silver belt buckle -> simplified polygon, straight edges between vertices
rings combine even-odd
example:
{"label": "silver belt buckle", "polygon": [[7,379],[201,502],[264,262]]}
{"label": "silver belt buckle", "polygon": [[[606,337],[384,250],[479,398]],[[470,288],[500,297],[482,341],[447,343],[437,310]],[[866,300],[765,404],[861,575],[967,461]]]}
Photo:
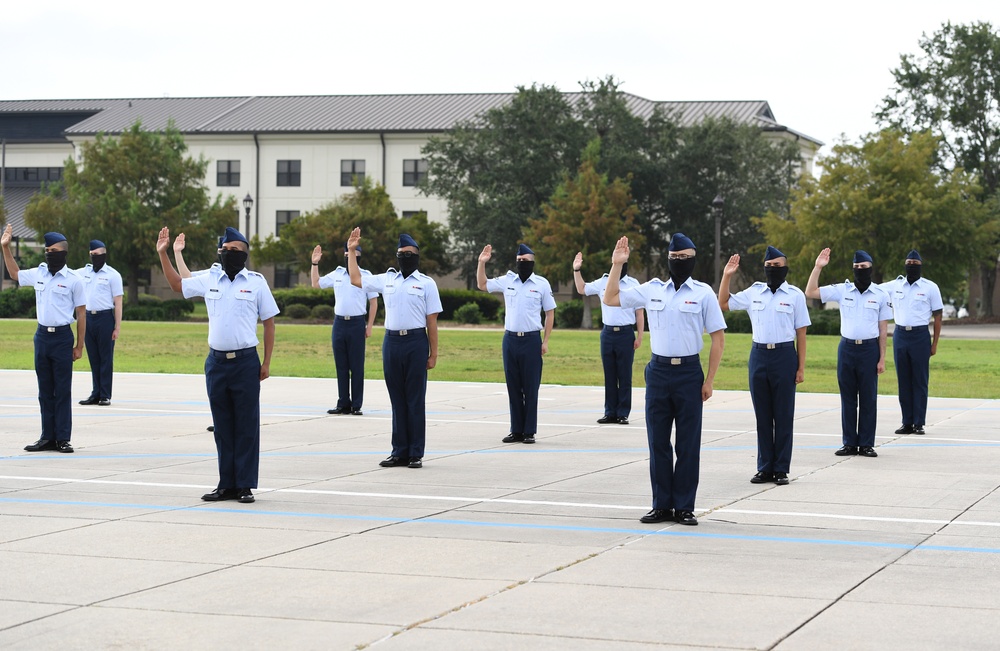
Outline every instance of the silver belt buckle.
{"label": "silver belt buckle", "polygon": [[670,364],[673,365],[681,365],[682,362],[681,358],[675,357],[674,358],[670,358]]}
{"label": "silver belt buckle", "polygon": [[620,327],[616,326],[614,326],[613,329],[614,332],[618,332],[622,329]]}
{"label": "silver belt buckle", "polygon": [[770,350],[772,350],[776,348],[776,344],[772,343],[768,343],[770,344],[766,344],[766,348]]}
{"label": "silver belt buckle", "polygon": [[97,313],[97,311],[95,310],[93,310],[89,313],[92,315],[96,315]]}
{"label": "silver belt buckle", "polygon": [[46,327],[46,331],[50,333],[52,333],[56,332],[57,328],[55,327]]}
{"label": "silver belt buckle", "polygon": [[863,340],[857,339],[858,340],[854,340],[854,342],[856,345],[860,345],[863,344]]}
{"label": "silver belt buckle", "polygon": [[345,316],[340,318],[344,319],[343,320],[347,321],[351,320],[352,317],[350,316]]}
{"label": "silver belt buckle", "polygon": [[913,327],[909,326],[905,326],[905,330],[908,331],[912,331],[913,329]]}
{"label": "silver belt buckle", "polygon": [[404,330],[399,330],[398,332],[399,336],[405,336],[408,334],[408,330]]}
{"label": "silver belt buckle", "polygon": [[225,356],[227,360],[228,359],[235,359],[236,357],[236,352],[227,352]]}
{"label": "silver belt buckle", "polygon": [[525,332],[518,332],[516,333],[518,337],[523,337],[525,336]]}

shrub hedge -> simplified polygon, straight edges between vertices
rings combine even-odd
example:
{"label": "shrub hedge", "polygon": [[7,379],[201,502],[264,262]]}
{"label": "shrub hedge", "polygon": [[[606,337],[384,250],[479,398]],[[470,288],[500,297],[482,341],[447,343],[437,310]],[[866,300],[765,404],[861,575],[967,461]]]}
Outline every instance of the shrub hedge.
{"label": "shrub hedge", "polygon": [[480,308],[478,304],[470,302],[455,310],[454,316],[454,320],[460,323],[470,324],[475,325],[481,323],[483,316]]}

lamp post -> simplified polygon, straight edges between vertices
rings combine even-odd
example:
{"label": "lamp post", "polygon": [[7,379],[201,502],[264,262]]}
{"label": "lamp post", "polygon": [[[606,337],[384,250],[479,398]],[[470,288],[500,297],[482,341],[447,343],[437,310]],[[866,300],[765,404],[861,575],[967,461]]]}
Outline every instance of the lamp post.
{"label": "lamp post", "polygon": [[250,221],[250,214],[254,201],[250,194],[248,193],[242,202],[245,209],[245,225],[244,234],[248,239],[250,235],[249,229]]}
{"label": "lamp post", "polygon": [[719,290],[721,277],[721,262],[722,258],[721,251],[721,224],[724,205],[724,200],[720,193],[716,195],[711,204],[714,219],[715,256],[714,267],[714,285],[717,292]]}

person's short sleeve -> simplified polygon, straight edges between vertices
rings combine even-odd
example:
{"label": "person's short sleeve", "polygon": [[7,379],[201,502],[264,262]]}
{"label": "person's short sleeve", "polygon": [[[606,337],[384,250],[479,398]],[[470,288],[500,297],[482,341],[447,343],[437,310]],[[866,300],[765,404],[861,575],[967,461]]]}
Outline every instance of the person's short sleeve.
{"label": "person's short sleeve", "polygon": [[794,301],[794,329],[811,326],[811,319],[809,315],[806,299],[804,293],[800,292],[796,292]]}
{"label": "person's short sleeve", "polygon": [[181,282],[182,286],[182,294],[184,298],[201,297],[206,295],[208,288],[208,284],[211,277],[208,273],[203,274],[194,275],[189,278],[183,278]]}
{"label": "person's short sleeve", "polygon": [[33,286],[38,278],[38,268],[28,269],[20,270],[18,274],[18,280],[19,286]]}
{"label": "person's short sleeve", "polygon": [[267,283],[262,281],[260,284],[260,288],[257,292],[258,315],[260,320],[264,321],[273,317],[280,313],[280,312],[272,293]]}
{"label": "person's short sleeve", "polygon": [[334,272],[331,272],[325,275],[324,275],[319,278],[319,287],[322,289],[328,289],[334,287],[334,277],[333,279]]}
{"label": "person's short sleeve", "polygon": [[114,273],[110,281],[112,297],[123,296],[124,293],[123,288],[123,281],[122,277],[120,273]]}
{"label": "person's short sleeve", "polygon": [[362,274],[362,289],[370,294],[376,294],[384,292],[386,274],[370,275],[366,276]]}
{"label": "person's short sleeve", "polygon": [[731,294],[728,303],[730,310],[747,310],[750,306],[751,300],[748,294],[748,290],[744,290],[735,294]]}
{"label": "person's short sleeve", "polygon": [[[366,297],[368,300],[378,298],[378,291],[366,291]],[[364,278],[372,276],[371,272],[365,269],[361,269],[362,279],[362,284],[364,287]]]}
{"label": "person's short sleeve", "polygon": [[636,309],[645,307],[648,301],[648,297],[646,291],[647,285],[641,285],[637,287],[627,288],[620,288],[619,293],[619,298],[620,306],[624,308],[631,308]]}
{"label": "person's short sleeve", "polygon": [[929,292],[929,297],[930,307],[932,311],[943,310],[943,302],[940,290],[937,284],[933,284],[931,289]]}
{"label": "person's short sleeve", "polygon": [[707,300],[703,300],[703,315],[705,326],[705,331],[711,334],[717,331],[725,330],[727,327],[721,308],[715,295],[709,292]]}
{"label": "person's short sleeve", "polygon": [[885,294],[884,299],[880,305],[879,312],[879,320],[884,321],[893,320],[893,314],[891,302],[889,294]]}
{"label": "person's short sleeve", "polygon": [[486,291],[490,293],[502,293],[506,288],[506,279],[502,277],[488,279],[486,285]]}
{"label": "person's short sleeve", "polygon": [[841,283],[832,285],[823,286],[819,288],[820,296],[820,300],[825,303],[833,301],[840,302],[843,297],[845,284]]}
{"label": "person's short sleeve", "polygon": [[542,307],[543,311],[555,310],[556,304],[551,287],[548,282],[546,282],[542,300]]}
{"label": "person's short sleeve", "polygon": [[606,285],[606,278],[603,278],[584,284],[584,295],[586,296],[599,295]]}
{"label": "person's short sleeve", "polygon": [[85,284],[82,278],[78,276],[74,285],[73,289],[74,307],[86,306],[86,293]]}
{"label": "person's short sleeve", "polygon": [[443,307],[441,302],[438,288],[435,282],[429,279],[426,285],[425,308],[425,315],[437,314],[443,311]]}

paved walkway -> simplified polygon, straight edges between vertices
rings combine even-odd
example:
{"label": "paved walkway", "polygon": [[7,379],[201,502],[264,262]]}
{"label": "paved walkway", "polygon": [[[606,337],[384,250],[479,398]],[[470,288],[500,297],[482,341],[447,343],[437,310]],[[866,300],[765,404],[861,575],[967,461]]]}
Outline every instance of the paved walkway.
{"label": "paved walkway", "polygon": [[[794,649],[994,649],[1000,605],[1000,400],[931,399],[927,436],[894,436],[899,409],[893,397],[879,397],[879,459],[834,457],[840,442],[837,396],[800,394],[791,485],[751,485],[756,450],[750,399],[746,392],[719,392],[706,406],[698,528],[638,523],[650,502],[641,391],[630,426],[598,426],[603,390],[590,387],[542,387],[538,445],[506,445],[506,395],[501,384],[429,384],[429,444],[424,469],[378,468],[389,447],[389,403],[382,383],[368,383],[364,417],[325,415],[336,393],[335,380],[272,378],[263,385],[262,485],[255,505],[203,503],[198,496],[215,486],[217,475],[203,377],[119,374],[112,407],[74,407],[74,455],[21,452],[38,434],[38,412],[33,372],[0,372],[0,649],[212,648],[273,649],[663,649],[667,648]],[[75,376],[75,397],[86,396],[90,374]]]}

